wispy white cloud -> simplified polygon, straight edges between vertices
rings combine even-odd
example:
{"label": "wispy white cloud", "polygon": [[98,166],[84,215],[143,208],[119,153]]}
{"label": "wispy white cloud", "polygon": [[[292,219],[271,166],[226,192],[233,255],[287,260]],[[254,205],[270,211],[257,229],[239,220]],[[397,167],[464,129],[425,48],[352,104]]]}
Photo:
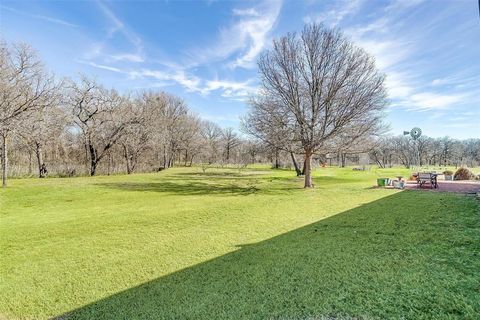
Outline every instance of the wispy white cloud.
{"label": "wispy white cloud", "polygon": [[402,11],[416,6],[426,1],[424,0],[392,0],[389,5],[385,7],[385,11],[387,12]]}
{"label": "wispy white cloud", "polygon": [[460,128],[473,127],[477,125],[476,123],[466,123],[463,121],[461,122],[460,122],[444,124],[442,127],[447,128]]}
{"label": "wispy white cloud", "polygon": [[[90,60],[103,59],[103,62],[121,61],[130,62],[141,62],[145,61],[145,57],[143,45],[141,38],[126,25],[114,12],[108,5],[101,1],[96,1],[97,6],[105,17],[109,25],[104,39],[98,42],[92,41],[90,50],[84,54],[84,58]],[[118,36],[119,34],[132,48],[132,52],[125,52],[123,48],[119,53],[115,47],[113,39]]]}
{"label": "wispy white cloud", "polygon": [[125,72],[132,78],[153,78],[160,81],[160,83],[164,83],[167,85],[173,84],[175,83],[180,85],[190,92],[196,92],[203,93],[201,85],[202,80],[198,77],[188,74],[182,70],[172,70],[166,71],[146,69],[142,69],[140,70],[135,70]]}
{"label": "wispy white cloud", "polygon": [[111,37],[116,33],[119,32],[127,39],[139,50],[142,46],[142,42],[140,38],[136,34],[126,27],[125,23],[118,18],[113,11],[107,5],[100,1],[97,1],[98,6],[111,23],[111,26],[108,31],[108,36]]}
{"label": "wispy white cloud", "polygon": [[225,80],[217,80],[208,80],[204,89],[205,92],[210,92],[220,90],[223,97],[227,98],[231,98],[240,101],[245,101],[253,94],[259,89],[254,85],[255,81],[254,79],[249,79],[245,81],[241,82]]}
{"label": "wispy white cloud", "polygon": [[88,61],[78,60],[79,63],[89,65],[96,68],[110,71],[118,73],[124,73],[121,69],[110,66],[100,64],[94,63],[96,62]]}
{"label": "wispy white cloud", "polygon": [[232,12],[234,14],[232,15],[241,16],[251,16],[256,17],[260,16],[260,13],[254,8],[245,8],[247,9],[234,8]]}
{"label": "wispy white cloud", "polygon": [[42,20],[53,23],[58,24],[65,26],[72,27],[79,27],[75,24],[71,23],[64,20],[47,16],[35,14],[33,14],[15,9],[7,6],[1,5],[0,8],[3,9],[7,10],[14,13],[30,17],[36,19]]}
{"label": "wispy white cloud", "polygon": [[375,57],[376,64],[387,76],[385,84],[391,101],[390,108],[400,108],[410,111],[425,111],[446,110],[465,102],[469,98],[473,97],[471,87],[466,90],[445,90],[444,85],[448,83],[457,85],[456,89],[460,89],[458,85],[464,85],[475,78],[468,80],[465,74],[426,81],[422,69],[416,68],[416,61],[415,56],[419,54],[419,49],[426,35],[430,29],[415,30],[415,33],[408,32],[404,25],[404,13],[421,4],[422,0],[401,1],[394,0],[382,10],[386,13],[366,23],[364,20],[360,23],[345,29],[345,33],[360,46]]}
{"label": "wispy white cloud", "polygon": [[324,11],[316,13],[312,13],[304,17],[303,21],[306,23],[314,23],[312,22],[320,23],[324,23],[331,26],[335,26],[339,24],[342,20],[349,16],[356,14],[363,4],[363,0],[344,0],[342,1],[334,2],[334,6]]}
{"label": "wispy white cloud", "polygon": [[154,87],[168,86],[176,84],[182,86],[187,92],[196,92],[203,95],[207,95],[213,92],[218,92],[222,97],[240,101],[245,101],[251,95],[255,93],[257,89],[254,79],[249,79],[245,81],[238,81],[217,79],[209,80],[205,80],[197,76],[188,73],[184,70],[154,70],[145,68],[138,70],[124,70],[111,66],[99,64],[89,61],[83,61],[81,60],[77,62],[89,65],[96,68],[126,75],[132,79],[145,78],[152,78],[156,80]]}
{"label": "wispy white cloud", "polygon": [[410,108],[410,110],[420,111],[424,111],[434,109],[445,109],[450,107],[466,98],[464,94],[447,94],[435,92],[420,92],[410,96],[409,98],[405,99],[405,101],[410,102],[414,108]]}
{"label": "wispy white cloud", "polygon": [[[222,61],[231,68],[252,66],[257,56],[264,48],[279,15],[282,3],[278,1],[266,1],[251,7],[235,8],[231,11],[235,21],[226,28],[221,29],[219,37],[213,45],[192,51],[191,54],[195,55],[195,64],[177,63],[181,60],[179,56],[176,63],[167,63],[163,60],[158,62],[145,57],[141,40],[126,25],[105,3],[99,1],[97,4],[107,19],[110,25],[104,42],[95,44],[90,52],[81,62],[100,69],[123,74],[133,80],[142,78],[153,80],[156,87],[177,85],[183,88],[188,92],[195,92],[205,96],[214,93],[229,100],[246,101],[250,95],[256,91],[256,87],[251,79],[239,81],[227,79],[221,79],[216,76],[212,79],[203,75],[199,77],[196,67]],[[112,49],[108,47],[108,41],[117,35],[121,35],[136,49],[134,53],[122,52],[111,53]],[[125,63],[136,63],[139,67],[125,67]]]}
{"label": "wispy white cloud", "polygon": [[145,60],[145,58],[141,55],[137,54],[123,53],[125,54],[120,53],[118,54],[113,54],[108,56],[114,61],[118,61],[137,62],[144,62]]}
{"label": "wispy white cloud", "polygon": [[435,87],[442,86],[453,86],[458,89],[476,86],[477,88],[480,81],[480,75],[472,74],[469,72],[463,72],[455,74],[450,75],[432,80],[431,85]]}
{"label": "wispy white cloud", "polygon": [[367,37],[369,38],[361,37],[355,37],[354,35],[353,40],[360,46],[375,57],[377,67],[386,70],[391,67],[395,67],[400,63],[406,60],[412,53],[414,45],[407,40],[399,38],[395,40],[381,37],[377,38]]}
{"label": "wispy white cloud", "polygon": [[282,1],[264,1],[254,7],[248,8],[236,8],[232,12],[236,20],[230,25],[221,29],[219,36],[215,43],[200,49],[195,49],[190,52],[195,64],[201,64],[234,59],[228,65],[233,68],[240,67],[249,68],[254,66],[254,60],[270,40],[269,36],[276,23],[281,10],[282,5]]}

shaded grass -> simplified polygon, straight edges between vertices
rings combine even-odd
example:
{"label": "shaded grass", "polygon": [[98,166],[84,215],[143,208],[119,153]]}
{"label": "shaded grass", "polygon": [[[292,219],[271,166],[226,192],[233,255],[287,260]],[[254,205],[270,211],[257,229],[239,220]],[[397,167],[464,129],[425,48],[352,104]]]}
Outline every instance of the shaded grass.
{"label": "shaded grass", "polygon": [[405,174],[401,169],[362,172],[330,168],[318,170],[315,178],[316,190],[301,190],[302,181],[287,171],[273,171],[261,167],[251,170],[209,169],[205,174],[196,168],[180,168],[159,173],[128,176],[41,180],[37,179],[14,180],[11,188],[1,192],[1,253],[0,314],[9,318],[44,318],[61,315],[79,319],[212,318],[252,318],[336,315],[390,318],[474,318],[479,312],[479,281],[475,273],[479,268],[479,229],[478,204],[474,199],[453,195],[396,191],[379,189],[367,190],[377,176]]}

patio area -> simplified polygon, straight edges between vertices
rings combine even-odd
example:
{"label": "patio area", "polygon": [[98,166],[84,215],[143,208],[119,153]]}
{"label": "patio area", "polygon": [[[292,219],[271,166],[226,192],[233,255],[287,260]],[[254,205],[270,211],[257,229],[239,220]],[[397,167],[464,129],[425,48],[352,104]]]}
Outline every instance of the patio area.
{"label": "patio area", "polygon": [[437,185],[438,183],[438,188],[431,188],[430,185],[426,185],[420,188],[415,181],[407,181],[405,189],[414,190],[421,190],[437,192],[445,192],[468,193],[480,193],[480,182],[470,181],[454,181],[438,180]]}

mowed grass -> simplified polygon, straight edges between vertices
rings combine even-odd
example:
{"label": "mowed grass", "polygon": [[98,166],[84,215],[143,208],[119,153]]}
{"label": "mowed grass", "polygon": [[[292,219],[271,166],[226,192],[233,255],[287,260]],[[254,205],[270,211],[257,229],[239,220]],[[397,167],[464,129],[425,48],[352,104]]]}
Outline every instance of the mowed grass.
{"label": "mowed grass", "polygon": [[377,177],[407,175],[408,171],[397,169],[374,170],[363,172],[333,168],[315,170],[315,190],[302,190],[302,181],[290,171],[254,167],[240,171],[236,169],[209,169],[205,174],[198,168],[174,168],[160,173],[63,179],[26,179],[12,180],[8,189],[0,191],[0,246],[1,252],[0,319],[44,319],[54,317],[66,319],[300,319],[311,317],[358,317],[368,319],[480,319],[480,209],[478,200],[462,195],[426,192],[402,191],[371,188]]}

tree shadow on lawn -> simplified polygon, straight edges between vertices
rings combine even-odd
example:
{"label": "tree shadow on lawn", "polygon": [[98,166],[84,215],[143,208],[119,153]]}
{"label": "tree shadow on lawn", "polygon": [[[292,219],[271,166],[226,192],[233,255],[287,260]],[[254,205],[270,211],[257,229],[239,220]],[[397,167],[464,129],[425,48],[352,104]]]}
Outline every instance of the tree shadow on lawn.
{"label": "tree shadow on lawn", "polygon": [[[234,172],[198,173],[177,173],[156,178],[156,182],[132,182],[98,183],[96,185],[108,188],[129,191],[144,191],[188,195],[235,195],[268,194],[278,195],[282,193],[301,192],[303,184],[304,177],[288,176],[279,177],[260,174],[239,174]],[[323,176],[312,178],[318,190],[336,183],[357,182],[364,181],[364,179]]]}
{"label": "tree shadow on lawn", "polygon": [[480,314],[480,284],[476,275],[480,266],[479,257],[471,253],[480,246],[479,221],[475,217],[478,206],[473,199],[449,195],[403,191],[256,244],[243,245],[236,251],[156,279],[66,313],[57,319],[261,319],[270,318],[297,319],[311,317],[329,316],[333,318],[348,316],[362,318],[414,319],[451,318],[473,319]]}
{"label": "tree shadow on lawn", "polygon": [[202,171],[196,172],[177,172],[169,176],[176,176],[185,178],[198,177],[202,179],[211,178],[244,178],[261,177],[265,175],[272,174],[272,172],[264,170],[263,171],[255,170],[250,170],[246,169],[246,172],[235,170],[232,169],[231,171],[212,171],[200,172]]}
{"label": "tree shadow on lawn", "polygon": [[145,191],[167,193],[187,195],[247,195],[256,193],[259,189],[253,185],[247,186],[241,186],[231,183],[232,184],[226,183],[222,184],[216,183],[207,183],[196,181],[192,181],[185,183],[180,183],[169,181],[161,181],[163,182],[145,183],[136,183],[132,182],[116,183],[107,183],[97,184],[97,185],[108,188],[129,191]]}
{"label": "tree shadow on lawn", "polygon": [[[265,177],[251,178],[242,180],[233,176],[231,180],[211,180],[205,183],[205,178],[190,178],[183,176],[172,175],[167,177],[158,178],[158,182],[126,182],[104,183],[96,183],[97,186],[120,190],[131,191],[144,191],[176,194],[189,195],[243,195],[245,196],[258,193],[265,194],[277,194],[295,191],[302,191],[301,187],[290,183],[294,178]],[[284,181],[284,184],[272,184],[272,182]]]}

